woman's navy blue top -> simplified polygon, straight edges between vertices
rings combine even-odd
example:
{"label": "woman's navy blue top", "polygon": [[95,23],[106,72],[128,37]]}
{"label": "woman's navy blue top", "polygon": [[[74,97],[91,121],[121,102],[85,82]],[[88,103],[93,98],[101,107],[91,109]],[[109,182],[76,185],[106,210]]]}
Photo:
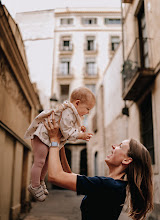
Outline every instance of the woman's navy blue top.
{"label": "woman's navy blue top", "polygon": [[85,196],[82,201],[81,206],[82,220],[102,220],[100,219],[107,220],[117,220],[120,214],[124,204],[126,196],[126,191],[127,181],[115,180],[111,178],[101,176],[89,177],[82,175],[83,176],[79,175],[77,177],[77,194],[80,195],[85,195]]}

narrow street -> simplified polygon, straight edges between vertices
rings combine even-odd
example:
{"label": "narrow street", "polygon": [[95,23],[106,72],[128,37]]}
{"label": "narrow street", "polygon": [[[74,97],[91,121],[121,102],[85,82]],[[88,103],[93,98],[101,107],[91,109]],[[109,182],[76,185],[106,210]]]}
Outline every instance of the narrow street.
{"label": "narrow street", "polygon": [[[32,204],[32,208],[29,214],[22,219],[25,220],[81,220],[80,204],[83,197],[84,196],[77,196],[76,193],[68,190],[50,190],[50,193],[48,197],[45,202],[41,203],[37,202],[33,202]],[[122,213],[119,219],[120,220],[129,220],[124,213]]]}
{"label": "narrow street", "polygon": [[43,203],[37,202],[32,202],[33,206],[30,212],[24,219],[25,220],[80,220],[81,218],[80,206],[83,196],[77,196],[76,193],[68,190],[50,190],[48,198]]}

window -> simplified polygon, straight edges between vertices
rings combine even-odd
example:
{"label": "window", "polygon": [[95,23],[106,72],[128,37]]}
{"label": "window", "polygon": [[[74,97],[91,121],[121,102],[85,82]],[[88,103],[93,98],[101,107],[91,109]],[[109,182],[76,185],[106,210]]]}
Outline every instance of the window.
{"label": "window", "polygon": [[73,18],[61,18],[60,20],[60,24],[63,25],[72,25],[73,23]]}
{"label": "window", "polygon": [[140,44],[140,49],[141,63],[141,67],[145,68],[149,68],[149,61],[148,44],[147,33],[146,26],[146,22],[144,6],[144,1],[137,17],[138,19],[139,34]]}
{"label": "window", "polygon": [[70,43],[70,41],[68,40],[64,40],[63,43],[64,48],[65,47],[69,47]]}
{"label": "window", "polygon": [[152,100],[151,93],[149,93],[143,101],[140,106],[141,124],[141,133],[142,141],[144,145],[148,150],[150,153],[152,160],[153,165],[155,163],[154,152],[154,147],[153,130],[152,112]]}
{"label": "window", "polygon": [[87,37],[87,49],[86,47],[87,51],[91,51],[95,50],[95,37]]}
{"label": "window", "polygon": [[96,69],[96,65],[95,61],[89,60],[86,62],[86,71],[87,75],[96,75],[97,73]]}
{"label": "window", "polygon": [[121,24],[121,19],[119,18],[105,18],[104,22],[106,22],[104,23],[108,25],[109,24],[115,24],[113,25],[117,24]]}
{"label": "window", "polygon": [[65,36],[61,38],[60,45],[60,50],[63,51],[72,51],[72,47],[71,38],[70,36]]}
{"label": "window", "polygon": [[90,25],[97,24],[97,18],[82,18],[82,23],[86,25]]}
{"label": "window", "polygon": [[97,176],[98,174],[98,152],[95,152],[94,165],[94,175]]}
{"label": "window", "polygon": [[96,85],[94,84],[85,84],[85,86],[89,89],[95,94],[96,92]]}
{"label": "window", "polygon": [[69,85],[60,85],[60,102],[62,102],[68,99],[69,95]]}
{"label": "window", "polygon": [[65,75],[69,75],[70,73],[70,60],[66,58],[67,59],[62,59],[60,63],[60,74]]}
{"label": "window", "polygon": [[65,51],[71,51],[72,50],[72,46],[70,40],[63,40],[62,43],[62,50]]}
{"label": "window", "polygon": [[119,36],[112,36],[111,39],[111,50],[114,51],[116,50],[119,44],[120,40]]}

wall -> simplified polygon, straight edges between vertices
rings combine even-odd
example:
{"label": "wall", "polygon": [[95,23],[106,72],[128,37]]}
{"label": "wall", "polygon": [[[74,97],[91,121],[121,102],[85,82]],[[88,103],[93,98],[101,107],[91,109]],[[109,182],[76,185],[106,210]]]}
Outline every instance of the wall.
{"label": "wall", "polygon": [[1,175],[0,186],[1,190],[0,195],[0,219],[7,220],[11,219],[15,220],[19,218],[21,212],[25,212],[29,211],[31,205],[30,202],[30,197],[27,188],[30,181],[30,171],[32,163],[32,157],[30,141],[24,141],[24,134],[32,119],[38,112],[40,108],[42,108],[37,95],[28,77],[28,70],[24,47],[20,33],[14,21],[10,16],[6,8],[0,3],[0,14],[3,14],[0,20],[0,78],[0,144],[0,177]]}

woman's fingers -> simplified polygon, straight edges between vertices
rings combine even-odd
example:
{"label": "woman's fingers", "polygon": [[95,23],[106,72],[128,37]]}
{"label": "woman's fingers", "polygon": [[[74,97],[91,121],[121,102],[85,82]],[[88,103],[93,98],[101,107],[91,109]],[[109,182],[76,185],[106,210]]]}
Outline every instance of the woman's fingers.
{"label": "woman's fingers", "polygon": [[53,128],[53,125],[50,120],[50,117],[48,117],[47,120],[48,120],[48,124],[51,129]]}
{"label": "woman's fingers", "polygon": [[50,128],[45,121],[44,124],[47,130],[50,130]]}
{"label": "woman's fingers", "polygon": [[54,111],[52,111],[52,121],[54,128],[56,124],[54,115]]}

